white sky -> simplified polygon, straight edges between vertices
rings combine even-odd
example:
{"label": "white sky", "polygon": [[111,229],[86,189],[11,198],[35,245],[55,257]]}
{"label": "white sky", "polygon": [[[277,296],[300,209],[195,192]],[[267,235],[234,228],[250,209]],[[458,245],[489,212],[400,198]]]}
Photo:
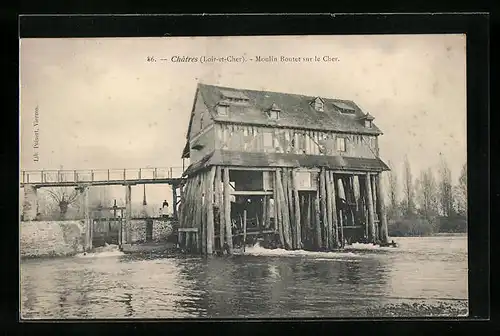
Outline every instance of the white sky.
{"label": "white sky", "polygon": [[[392,161],[400,171],[405,154],[409,158],[415,176],[420,169],[438,165],[440,152],[447,158],[455,180],[466,157],[466,66],[465,35],[374,35],[368,36],[239,37],[62,39],[23,39],[20,44],[21,130],[21,169],[56,169],[62,166],[66,169],[165,167],[182,165],[181,156],[197,82],[242,88],[294,93],[354,100],[360,107],[374,116],[375,122],[384,132],[379,141],[382,159]],[[336,63],[255,63],[217,64],[146,62],[147,56],[170,58],[175,55],[184,56],[281,56],[311,57],[328,55],[341,59]],[[33,162],[33,127],[34,109],[39,105],[39,162]],[[168,187],[147,186],[148,196],[159,201],[170,195]],[[133,202],[142,200],[142,187],[133,193]],[[116,197],[124,198],[120,188]]]}

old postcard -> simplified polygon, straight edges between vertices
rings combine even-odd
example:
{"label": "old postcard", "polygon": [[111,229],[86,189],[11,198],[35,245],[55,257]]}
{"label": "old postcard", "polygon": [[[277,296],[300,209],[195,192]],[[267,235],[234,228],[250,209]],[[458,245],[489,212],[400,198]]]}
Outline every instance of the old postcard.
{"label": "old postcard", "polygon": [[466,105],[466,40],[464,35],[435,35],[297,36],[21,39],[20,48],[20,293],[21,319],[207,318],[304,318],[468,316]]}

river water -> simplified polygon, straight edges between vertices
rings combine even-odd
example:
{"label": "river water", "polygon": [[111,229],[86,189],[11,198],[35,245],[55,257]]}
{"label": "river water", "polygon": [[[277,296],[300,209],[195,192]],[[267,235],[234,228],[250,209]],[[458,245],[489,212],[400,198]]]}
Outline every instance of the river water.
{"label": "river water", "polygon": [[21,317],[25,319],[53,319],[76,318],[80,319],[135,318],[203,318],[264,317],[268,318],[307,317],[355,317],[466,316],[468,292],[467,236],[437,236],[435,237],[393,238],[400,245],[396,248],[384,248],[358,244],[343,252],[320,253],[299,251],[269,250],[257,246],[248,248],[244,255],[204,258],[181,256],[131,256],[112,249],[90,255],[51,259],[23,260],[20,267],[21,301]]}

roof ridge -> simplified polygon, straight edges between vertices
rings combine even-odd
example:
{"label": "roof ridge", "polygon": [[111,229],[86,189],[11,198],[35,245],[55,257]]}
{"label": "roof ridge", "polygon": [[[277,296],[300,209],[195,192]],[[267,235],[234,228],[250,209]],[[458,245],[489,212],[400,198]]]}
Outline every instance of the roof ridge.
{"label": "roof ridge", "polygon": [[203,86],[226,90],[245,91],[262,93],[281,94],[296,96],[298,97],[314,99],[319,97],[325,100],[331,101],[346,102],[352,103],[356,105],[353,100],[349,100],[329,97],[316,95],[316,96],[300,94],[296,93],[286,92],[273,91],[265,90],[250,89],[246,88],[240,88],[210,84],[206,84],[204,83],[198,82],[198,86]]}

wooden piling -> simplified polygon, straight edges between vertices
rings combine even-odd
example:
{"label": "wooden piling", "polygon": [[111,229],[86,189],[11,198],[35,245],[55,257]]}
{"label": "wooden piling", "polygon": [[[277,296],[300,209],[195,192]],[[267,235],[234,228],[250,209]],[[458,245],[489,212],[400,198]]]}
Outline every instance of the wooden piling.
{"label": "wooden piling", "polygon": [[[195,197],[192,200],[193,207],[195,208],[195,216],[194,218],[193,227],[196,227],[198,233],[195,237],[193,234],[193,238],[196,239],[194,244],[195,248],[198,253],[203,253],[201,240],[202,234],[201,222],[202,220],[203,209],[202,198],[199,199],[199,203],[196,207]],[[202,193],[200,190],[201,179],[201,175],[197,174],[194,181],[193,190],[193,198],[197,193],[200,198]]]}
{"label": "wooden piling", "polygon": [[[340,231],[339,234],[339,238],[340,246],[343,248],[345,244],[344,231],[344,211],[341,209],[339,209],[338,214],[339,227]],[[335,177],[334,188],[336,194],[340,196],[340,191],[341,179]],[[344,193],[345,195],[345,190]]]}
{"label": "wooden piling", "polygon": [[379,214],[377,210],[378,202],[377,191],[376,180],[376,176],[372,174],[371,173],[370,177],[372,192],[372,200],[374,207],[374,225],[375,231],[374,233],[375,243],[379,243],[380,230],[379,225],[380,225],[380,221]]}
{"label": "wooden piling", "polygon": [[229,254],[232,254],[233,250],[232,232],[231,213],[230,190],[230,185],[229,168],[224,166],[223,178],[224,190],[224,211],[226,238],[226,242],[228,246]]}
{"label": "wooden piling", "polygon": [[333,231],[334,206],[332,196],[336,195],[333,191],[330,171],[326,170],[325,173],[325,180],[327,196],[326,203],[327,203],[328,219],[327,233],[329,238],[328,239],[328,249],[330,250],[335,247],[334,238],[335,235]]}
{"label": "wooden piling", "polygon": [[215,166],[211,168],[208,175],[207,186],[207,196],[206,194],[207,200],[207,255],[213,255],[213,248],[215,244],[214,216],[214,188],[213,190],[216,170]]}
{"label": "wooden piling", "polygon": [[224,237],[225,233],[224,218],[223,194],[221,188],[221,167],[217,165],[216,169],[215,178],[214,184],[215,182],[215,196],[217,207],[219,210],[219,247],[222,252],[224,248]]}
{"label": "wooden piling", "polygon": [[304,197],[305,206],[307,207],[305,220],[304,227],[308,229],[304,230],[306,233],[306,238],[305,238],[309,243],[310,245],[311,237],[312,220],[311,217],[311,205],[312,207],[311,200],[311,194],[308,193],[306,197]]}
{"label": "wooden piling", "polygon": [[338,231],[337,208],[336,204],[337,198],[336,199],[337,194],[336,189],[334,186],[335,182],[335,177],[332,171],[328,172],[329,176],[329,180],[330,190],[329,196],[331,207],[331,221],[332,243],[332,247],[337,249],[340,245]]}
{"label": "wooden piling", "polygon": [[289,220],[289,213],[286,200],[284,186],[283,186],[282,172],[280,168],[278,171],[277,185],[279,204],[279,208],[281,213],[280,217],[282,221],[284,239],[285,243],[285,249],[291,249],[292,247],[291,237],[289,225],[290,221]]}
{"label": "wooden piling", "polygon": [[292,170],[292,177],[293,175],[292,181],[293,193],[295,216],[294,215],[295,225],[296,242],[296,246],[297,250],[302,248],[301,225],[301,218],[299,198],[298,187],[298,183],[296,174],[297,173]]}
{"label": "wooden piling", "polygon": [[319,181],[320,179],[320,175],[319,172],[317,177],[318,181],[317,186],[314,202],[315,214],[315,222],[314,227],[315,225],[316,239],[316,247],[318,250],[322,248],[321,221],[320,200],[320,185]]}
{"label": "wooden piling", "polygon": [[285,243],[283,227],[281,216],[281,212],[280,207],[281,207],[277,181],[280,180],[280,174],[278,169],[276,169],[273,181],[273,190],[274,206],[274,210],[275,226],[280,238],[281,247],[283,248],[285,247]]}
{"label": "wooden piling", "polygon": [[327,249],[329,248],[329,241],[328,228],[329,224],[327,204],[326,199],[327,198],[326,193],[326,188],[325,171],[323,168],[320,173],[320,185],[321,191],[320,189],[321,195],[320,200],[322,217],[323,221],[322,230],[322,236],[323,240],[322,244],[322,248]]}
{"label": "wooden piling", "polygon": [[247,212],[246,208],[243,212],[243,252],[245,252],[246,246],[246,239],[247,221]]}
{"label": "wooden piling", "polygon": [[284,193],[284,209],[287,213],[287,229],[290,233],[290,241],[291,249],[296,249],[296,237],[294,227],[294,215],[292,199],[292,190],[290,180],[290,176],[288,168],[283,168],[282,172]]}
{"label": "wooden piling", "polygon": [[366,173],[366,178],[365,182],[366,186],[366,192],[368,207],[369,230],[369,240],[370,242],[375,243],[376,239],[375,234],[374,210],[374,207],[372,195],[370,173]]}
{"label": "wooden piling", "polygon": [[385,204],[384,199],[384,194],[382,190],[382,186],[381,175],[383,173],[379,173],[376,177],[377,193],[377,200],[378,198],[377,206],[377,210],[379,214],[380,224],[380,240],[382,244],[387,244],[389,240],[388,234],[387,219]]}

